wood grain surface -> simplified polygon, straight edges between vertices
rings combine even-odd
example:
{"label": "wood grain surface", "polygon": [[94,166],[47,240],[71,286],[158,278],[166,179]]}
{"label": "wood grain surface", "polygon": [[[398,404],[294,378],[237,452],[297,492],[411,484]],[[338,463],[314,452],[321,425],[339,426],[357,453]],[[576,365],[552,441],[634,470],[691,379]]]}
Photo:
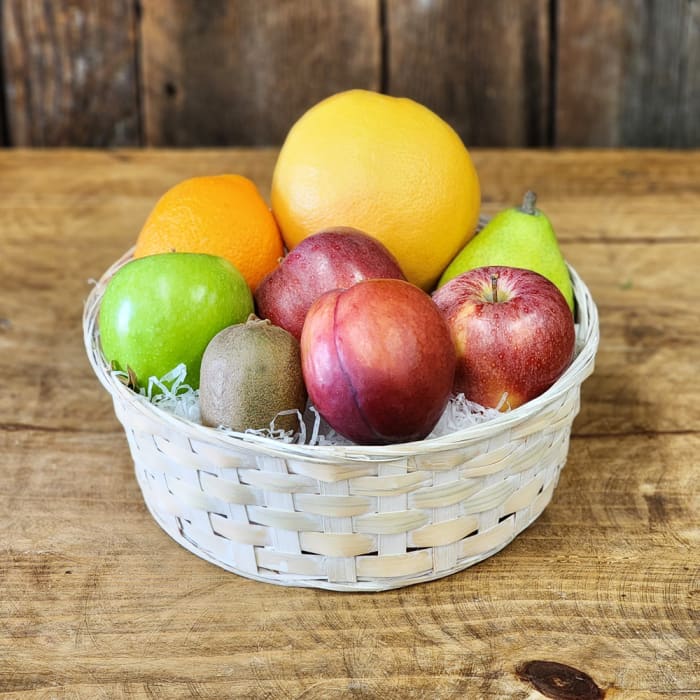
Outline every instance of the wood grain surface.
{"label": "wood grain surface", "polygon": [[136,64],[135,4],[127,0],[116,0],[106,3],[96,3],[85,0],[42,2],[35,0],[4,0],[0,6],[5,94],[0,106],[6,107],[8,142],[15,146],[117,146],[138,145],[141,131]]}
{"label": "wood grain surface", "polygon": [[371,88],[420,100],[449,121],[470,147],[554,146],[567,147],[700,147],[700,2],[696,0],[446,0],[285,0],[116,0],[98,3],[83,0],[5,0],[0,3],[0,141],[15,146],[209,146],[281,144],[291,121],[320,99],[347,88]]}
{"label": "wood grain surface", "polygon": [[274,150],[171,151],[28,151],[0,152],[0,451],[4,481],[0,493],[0,698],[306,698],[622,698],[631,700],[690,699],[700,695],[699,539],[700,368],[700,155],[693,153],[621,151],[474,151],[488,214],[519,200],[526,187],[537,188],[541,207],[551,216],[566,256],[589,285],[601,313],[601,342],[595,373],[583,384],[582,409],[574,425],[568,462],[552,501],[539,520],[499,554],[470,569],[435,582],[383,593],[351,594],[280,587],[253,582],[218,569],[183,550],[161,531],[143,506],[126,444],[108,397],[91,372],[82,345],[81,312],[91,284],[131,243],[154,201],[170,185],[186,176],[227,170],[248,175],[267,193],[275,156]]}
{"label": "wood grain surface", "polygon": [[548,3],[544,0],[524,3],[516,0],[465,3],[460,0],[426,4],[420,0],[388,0],[386,10],[386,88],[391,94],[408,96],[434,109],[453,126],[468,144],[484,146],[538,146],[548,144],[550,125],[549,104],[551,87],[549,55],[550,33]]}
{"label": "wood grain surface", "polygon": [[380,89],[381,59],[379,13],[376,0],[355,0],[339,3],[316,0],[300,3],[280,3],[275,0],[216,0],[201,4],[186,0],[144,0],[141,30],[143,89],[146,145],[163,146],[256,145],[281,143],[290,125],[312,105],[331,94],[351,87]]}
{"label": "wood grain surface", "polygon": [[686,147],[700,140],[700,121],[697,116],[700,103],[700,3],[675,0],[651,3],[640,0],[591,0],[585,3],[559,2],[556,45],[557,82],[555,113],[556,129],[555,142],[575,146],[602,146],[639,147],[652,143],[669,147]]}

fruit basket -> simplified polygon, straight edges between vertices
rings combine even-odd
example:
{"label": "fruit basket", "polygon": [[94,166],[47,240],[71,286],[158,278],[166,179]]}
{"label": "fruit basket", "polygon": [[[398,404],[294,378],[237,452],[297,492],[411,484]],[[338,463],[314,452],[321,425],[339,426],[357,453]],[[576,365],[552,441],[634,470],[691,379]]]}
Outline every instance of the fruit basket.
{"label": "fruit basket", "polygon": [[576,352],[572,364],[548,391],[520,407],[488,421],[443,436],[415,442],[375,447],[355,445],[308,445],[288,443],[249,433],[230,434],[189,421],[159,408],[126,387],[111,371],[101,352],[97,319],[101,299],[110,277],[131,258],[129,252],[99,279],[85,303],[83,325],[85,345],[93,370],[113,400],[115,412],[124,429],[145,503],[157,523],[179,544],[205,560],[239,575],[270,583],[348,591],[377,591],[410,585],[450,575],[486,559],[502,549],[539,516],[550,501],[567,458],[571,425],[579,409],[581,383],[592,371],[599,338],[597,309],[587,288],[574,269],[570,268],[576,301]]}

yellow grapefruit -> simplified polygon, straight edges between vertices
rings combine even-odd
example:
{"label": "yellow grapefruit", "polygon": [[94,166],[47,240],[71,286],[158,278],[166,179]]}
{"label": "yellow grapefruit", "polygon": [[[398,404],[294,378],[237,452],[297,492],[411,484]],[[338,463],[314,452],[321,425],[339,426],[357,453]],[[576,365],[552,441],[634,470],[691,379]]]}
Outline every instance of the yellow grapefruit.
{"label": "yellow grapefruit", "polygon": [[332,226],[350,226],[360,229],[380,240],[395,256],[408,280],[426,290],[432,289],[446,266],[475,232],[480,204],[480,190],[478,177],[467,149],[455,131],[442,119],[426,107],[410,99],[393,97],[365,90],[350,90],[329,97],[308,110],[292,127],[281,149],[274,169],[270,203],[287,246],[290,250],[310,234]]}

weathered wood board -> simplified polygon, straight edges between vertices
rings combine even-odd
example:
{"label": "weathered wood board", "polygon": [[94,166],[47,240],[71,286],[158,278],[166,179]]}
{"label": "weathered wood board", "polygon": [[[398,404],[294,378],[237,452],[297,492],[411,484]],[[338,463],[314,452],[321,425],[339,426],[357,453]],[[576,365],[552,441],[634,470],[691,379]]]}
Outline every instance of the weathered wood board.
{"label": "weathered wood board", "polygon": [[558,19],[556,39],[556,62],[557,80],[555,113],[556,133],[554,142],[571,146],[598,146],[641,147],[651,145],[679,148],[697,146],[700,140],[700,3],[672,0],[651,3],[640,0],[592,0],[588,2],[558,2]]}
{"label": "weathered wood board", "polygon": [[129,0],[96,3],[86,0],[43,2],[6,0],[0,4],[0,51],[3,55],[4,81],[4,98],[0,104],[5,106],[9,144],[16,146],[131,146],[140,144],[140,125],[139,89],[136,72],[137,58],[135,4]]}
{"label": "weathered wood board", "polygon": [[315,102],[350,86],[379,90],[381,52],[377,2],[372,0],[329,3],[322,0],[300,3],[281,3],[270,0],[243,0],[234,3],[219,0],[199,4],[187,0],[144,0],[141,30],[143,94],[145,118],[145,144],[156,146],[266,145],[281,143],[292,123]]}
{"label": "weathered wood board", "polygon": [[228,169],[250,176],[268,192],[275,151],[58,151],[0,152],[0,457],[3,469],[0,512],[0,694],[9,698],[346,698],[542,698],[521,669],[531,659],[564,663],[588,675],[607,699],[695,698],[700,690],[698,607],[700,508],[697,485],[700,438],[700,329],[698,261],[700,257],[700,158],[693,153],[475,151],[489,213],[517,200],[525,187],[536,186],[560,236],[565,254],[590,286],[601,312],[601,342],[595,374],[584,384],[581,411],[574,425],[568,462],[552,502],[538,521],[501,553],[471,569],[433,583],[377,594],[348,594],[277,587],[240,578],[201,561],[172,542],[151,519],[141,499],[123,433],[83,351],[80,318],[90,281],[130,246],[150,207],[165,187],[189,175]]}
{"label": "weathered wood board", "polygon": [[296,118],[324,97],[349,88],[366,88],[419,99],[448,121],[470,147],[689,147],[700,147],[700,4],[695,0],[593,0],[578,3],[567,0],[442,0],[347,0],[342,2],[255,0],[118,0],[104,4],[82,0],[5,0],[0,6],[0,123],[9,146],[214,146],[279,145]]}

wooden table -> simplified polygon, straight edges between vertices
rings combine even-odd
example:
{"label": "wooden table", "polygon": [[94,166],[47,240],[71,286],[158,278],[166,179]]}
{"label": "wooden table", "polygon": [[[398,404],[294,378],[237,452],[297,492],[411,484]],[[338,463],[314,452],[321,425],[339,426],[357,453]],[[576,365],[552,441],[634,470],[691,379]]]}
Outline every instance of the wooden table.
{"label": "wooden table", "polygon": [[[601,312],[601,341],[595,373],[583,386],[581,411],[574,425],[568,463],[552,502],[538,521],[501,553],[466,571],[432,583],[377,594],[349,594],[260,584],[220,570],[180,548],[154,523],[143,505],[124,438],[108,397],[92,374],[82,346],[81,313],[90,282],[131,245],[150,207],[168,186],[190,175],[226,171],[247,174],[268,192],[275,151],[173,151],[0,151],[0,442],[0,697],[5,698],[495,698],[692,698],[700,694],[698,581],[700,412],[700,153],[664,152],[475,151],[487,214],[518,201],[526,188],[533,187],[558,232],[564,253],[588,284]],[[579,669],[578,680],[550,667],[526,666],[532,660],[558,662]]]}

